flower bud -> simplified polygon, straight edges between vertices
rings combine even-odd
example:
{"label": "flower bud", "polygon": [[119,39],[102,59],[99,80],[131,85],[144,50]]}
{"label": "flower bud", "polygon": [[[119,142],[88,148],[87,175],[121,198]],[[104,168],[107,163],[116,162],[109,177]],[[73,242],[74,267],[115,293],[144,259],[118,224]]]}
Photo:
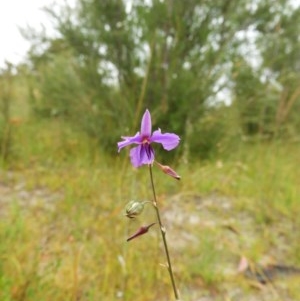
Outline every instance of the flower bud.
{"label": "flower bud", "polygon": [[145,203],[132,200],[126,205],[125,210],[125,215],[129,218],[134,218],[142,213],[142,212],[144,208],[144,204]]}
{"label": "flower bud", "polygon": [[129,241],[135,238],[148,232],[149,228],[153,226],[156,223],[151,223],[151,224],[147,226],[143,226],[138,229],[136,233],[135,233],[126,240]]}
{"label": "flower bud", "polygon": [[163,172],[168,175],[178,180],[182,179],[181,178],[170,166],[159,164],[161,163],[156,162],[156,163]]}

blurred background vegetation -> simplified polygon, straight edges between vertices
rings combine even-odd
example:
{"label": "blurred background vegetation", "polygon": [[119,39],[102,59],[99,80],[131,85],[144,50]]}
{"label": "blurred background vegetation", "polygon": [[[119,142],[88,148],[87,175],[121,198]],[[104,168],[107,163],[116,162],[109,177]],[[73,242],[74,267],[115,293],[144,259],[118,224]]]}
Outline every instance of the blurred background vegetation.
{"label": "blurred background vegetation", "polygon": [[45,9],[51,19],[56,30],[56,36],[49,36],[43,31],[31,28],[23,29],[23,35],[33,43],[27,61],[19,66],[9,65],[1,70],[1,132],[1,157],[7,157],[9,150],[8,139],[10,132],[11,103],[14,98],[12,92],[21,81],[27,92],[21,95],[27,106],[27,118],[37,118],[45,120],[62,120],[77,131],[83,131],[105,152],[115,155],[116,143],[120,135],[132,134],[138,129],[140,117],[145,108],[149,108],[153,116],[154,128],[169,129],[181,135],[184,146],[180,152],[186,159],[197,158],[210,158],[221,151],[231,151],[240,143],[276,139],[299,140],[300,121],[298,114],[300,108],[299,63],[300,45],[299,41],[300,17],[299,8],[292,5],[292,1],[268,0],[252,1],[246,0],[206,1],[197,0],[183,1],[127,1],[117,0],[109,1],[77,0],[75,5],[57,4]]}
{"label": "blurred background vegetation", "polygon": [[144,169],[131,169],[127,152],[117,154],[117,143],[122,135],[133,135],[140,128],[140,119],[146,108],[150,110],[154,127],[179,134],[182,140],[179,148],[172,152],[157,152],[159,161],[173,166],[182,177],[182,181],[176,182],[159,173],[155,174],[164,219],[170,224],[169,236],[176,277],[184,300],[258,300],[300,300],[299,280],[268,290],[251,290],[252,286],[233,277],[239,259],[242,254],[255,263],[266,255],[299,267],[300,161],[299,153],[300,131],[300,8],[291,0],[177,0],[77,0],[73,6],[61,1],[45,9],[57,33],[49,37],[46,31],[35,28],[23,28],[22,33],[32,44],[25,61],[16,66],[8,63],[0,71],[0,239],[0,300],[51,300],[171,300],[171,292],[167,272],[158,265],[164,259],[154,227],[147,237],[126,245],[126,238],[147,220],[153,221],[150,207],[141,221],[128,222],[121,213],[126,203],[130,199],[145,200],[150,199],[147,174]]}

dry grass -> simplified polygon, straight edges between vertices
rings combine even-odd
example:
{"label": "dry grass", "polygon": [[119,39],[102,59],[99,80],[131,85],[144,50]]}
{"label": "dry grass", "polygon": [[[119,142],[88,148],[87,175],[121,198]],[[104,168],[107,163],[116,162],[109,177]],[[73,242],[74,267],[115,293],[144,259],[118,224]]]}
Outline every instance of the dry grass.
{"label": "dry grass", "polygon": [[[0,300],[64,301],[69,300],[173,300],[172,292],[167,271],[160,265],[165,261],[158,230],[154,228],[146,235],[127,243],[126,238],[140,226],[153,221],[154,217],[151,207],[147,207],[143,215],[137,220],[128,220],[123,215],[123,207],[130,199],[145,200],[151,198],[150,185],[146,168],[135,170],[129,165],[126,153],[112,154],[112,158],[103,155],[92,142],[80,133],[75,133],[59,122],[40,123],[29,122],[23,121],[22,126],[16,125],[13,135],[15,156],[8,164],[4,165],[0,175],[0,240]],[[255,263],[266,259],[300,266],[299,233],[300,194],[299,145],[274,143],[248,146],[243,147],[230,156],[217,158],[215,162],[198,163],[186,165],[178,163],[177,171],[182,177],[182,181],[178,182],[155,170],[155,178],[160,205],[168,231],[168,237],[177,280],[183,300],[300,300],[299,286],[294,278],[282,278],[271,285],[259,286],[236,272],[240,256],[244,255]]]}

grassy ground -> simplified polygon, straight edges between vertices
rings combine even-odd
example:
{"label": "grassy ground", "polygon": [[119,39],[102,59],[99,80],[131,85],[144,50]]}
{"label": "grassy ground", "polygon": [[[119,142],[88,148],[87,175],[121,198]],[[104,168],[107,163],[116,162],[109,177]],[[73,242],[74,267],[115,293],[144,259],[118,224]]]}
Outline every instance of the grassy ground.
{"label": "grassy ground", "polygon": [[[126,152],[108,157],[101,154],[96,146],[82,134],[73,132],[60,122],[45,123],[20,120],[12,125],[12,157],[7,165],[3,163],[0,175],[0,300],[64,301],[69,300],[141,300],[174,300],[167,271],[162,265],[165,261],[158,230],[154,226],[147,234],[127,243],[125,239],[141,226],[154,221],[154,212],[149,205],[137,220],[128,220],[123,214],[124,205],[130,200],[148,200],[152,198],[147,168],[133,169],[129,164]],[[271,143],[273,144],[244,145],[229,156],[216,158],[214,162],[178,163],[177,171],[183,178],[178,182],[155,169],[154,174],[159,202],[167,229],[168,238],[177,281],[183,300],[300,300],[299,278],[284,277],[264,286],[237,273],[237,268],[240,257],[245,256],[253,263],[268,261],[300,266],[300,220],[299,186],[300,144]]]}

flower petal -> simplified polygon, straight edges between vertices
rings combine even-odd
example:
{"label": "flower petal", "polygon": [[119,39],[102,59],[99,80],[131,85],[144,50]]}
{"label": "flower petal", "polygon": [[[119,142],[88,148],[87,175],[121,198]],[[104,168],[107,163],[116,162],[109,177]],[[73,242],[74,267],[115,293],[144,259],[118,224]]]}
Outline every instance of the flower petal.
{"label": "flower petal", "polygon": [[152,126],[151,116],[149,111],[147,108],[143,116],[141,123],[141,136],[144,137],[144,136],[149,137],[151,136]]}
{"label": "flower petal", "polygon": [[150,144],[142,144],[144,145],[140,145],[140,159],[141,165],[148,164],[152,164],[154,160],[154,151]]}
{"label": "flower petal", "polygon": [[131,162],[134,167],[140,167],[141,165],[148,164],[152,164],[154,160],[154,151],[150,145],[148,144],[144,145],[138,145],[138,146],[133,148],[130,150],[130,154]]}
{"label": "flower petal", "polygon": [[118,151],[119,153],[121,149],[131,144],[137,144],[141,143],[141,137],[139,131],[135,136],[129,137],[122,136],[121,138],[125,140],[124,141],[118,142]]}
{"label": "flower petal", "polygon": [[177,147],[180,141],[180,137],[178,135],[171,133],[164,133],[162,134],[160,129],[156,130],[158,131],[154,131],[152,136],[150,140],[152,142],[158,143],[162,144],[163,148],[167,150],[171,150]]}

